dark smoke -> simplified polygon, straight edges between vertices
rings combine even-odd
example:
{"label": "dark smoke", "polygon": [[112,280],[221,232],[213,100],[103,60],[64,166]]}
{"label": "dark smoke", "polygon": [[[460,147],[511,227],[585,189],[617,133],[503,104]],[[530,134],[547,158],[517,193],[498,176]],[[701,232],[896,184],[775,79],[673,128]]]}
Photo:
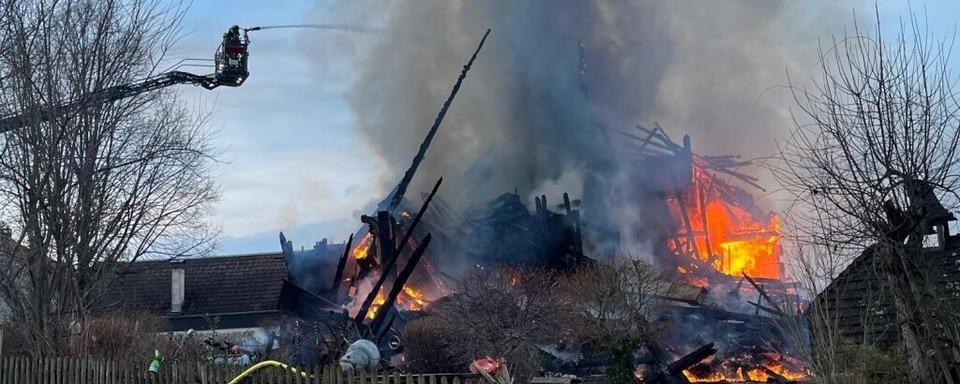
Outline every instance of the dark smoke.
{"label": "dark smoke", "polygon": [[788,92],[769,88],[786,83],[786,70],[799,79],[815,64],[817,39],[844,21],[832,15],[851,15],[822,2],[791,5],[784,1],[749,0],[729,2],[599,1],[564,0],[548,1],[491,0],[480,1],[404,0],[387,2],[353,1],[332,10],[338,23],[376,25],[392,37],[369,40],[343,51],[355,74],[346,92],[358,131],[387,168],[382,187],[385,195],[400,178],[465,61],[487,27],[494,31],[467,79],[411,187],[412,192],[428,190],[438,176],[446,179],[439,195],[458,208],[481,204],[504,192],[519,190],[522,196],[545,193],[556,201],[563,191],[624,211],[619,217],[602,217],[613,225],[629,225],[633,211],[621,201],[610,200],[611,184],[643,188],[634,171],[629,171],[632,140],[603,127],[631,131],[634,124],[649,125],[656,120],[677,139],[690,133],[696,153],[735,154],[750,157],[774,154],[774,141],[791,127]]}

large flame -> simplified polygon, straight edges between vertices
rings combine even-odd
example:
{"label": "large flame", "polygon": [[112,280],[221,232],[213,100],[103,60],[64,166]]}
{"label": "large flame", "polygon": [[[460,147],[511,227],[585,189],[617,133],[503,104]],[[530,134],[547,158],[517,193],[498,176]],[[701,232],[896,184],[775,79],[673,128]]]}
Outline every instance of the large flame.
{"label": "large flame", "polygon": [[[780,256],[780,240],[782,233],[778,217],[774,214],[759,217],[741,204],[743,191],[716,181],[714,176],[695,166],[693,183],[678,194],[677,198],[668,199],[668,204],[680,227],[676,241],[667,244],[676,254],[690,254],[699,261],[724,274],[735,276],[745,273],[753,277],[776,279],[781,279]],[[692,268],[680,266],[680,273],[690,273]]]}

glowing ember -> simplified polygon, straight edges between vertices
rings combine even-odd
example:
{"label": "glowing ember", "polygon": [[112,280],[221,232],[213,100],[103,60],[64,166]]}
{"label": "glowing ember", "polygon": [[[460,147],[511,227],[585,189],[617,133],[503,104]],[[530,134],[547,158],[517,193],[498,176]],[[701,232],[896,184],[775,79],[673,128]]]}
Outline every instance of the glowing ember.
{"label": "glowing ember", "polygon": [[373,237],[371,233],[366,233],[358,244],[352,251],[352,256],[357,260],[362,260],[368,257],[371,246],[373,241]]}
{"label": "glowing ember", "polygon": [[[399,308],[409,311],[422,311],[429,303],[425,298],[423,292],[410,287],[405,286],[401,292],[397,297],[396,304]],[[386,300],[385,294],[381,291],[379,292],[371,305],[366,317],[368,319],[373,319],[379,311],[381,307],[385,304]]]}
{"label": "glowing ember", "polygon": [[371,305],[369,310],[368,310],[366,318],[371,319],[375,318],[376,315],[379,310],[386,301],[386,299],[382,291],[378,293],[378,294]]}
{"label": "glowing ember", "polygon": [[405,286],[401,295],[398,296],[398,303],[407,310],[412,311],[419,311],[424,309],[427,303],[422,292],[410,287]]}
{"label": "glowing ember", "polygon": [[[693,367],[689,370],[683,371],[684,376],[691,382],[715,382],[719,383],[736,382],[763,382],[774,381],[778,382],[783,379],[791,381],[804,381],[811,375],[805,369],[801,368],[802,364],[792,358],[772,352],[763,352],[754,354],[746,354],[726,361],[722,364],[717,365],[709,364],[701,364]],[[789,369],[787,364],[794,367]]]}
{"label": "glowing ember", "polygon": [[[684,242],[673,242],[669,244],[671,250],[679,254],[689,254],[720,272],[732,276],[738,276],[745,273],[753,277],[776,279],[781,278],[780,259],[780,240],[782,232],[778,217],[774,213],[761,218],[744,206],[743,191],[716,181],[713,176],[694,166],[694,179],[692,185],[681,192],[679,198],[668,200],[669,208],[681,227],[677,237]],[[686,274],[691,273],[691,268],[679,267],[679,273]]]}
{"label": "glowing ember", "polygon": [[521,279],[521,277],[519,271],[513,269],[509,269],[508,272],[511,286],[515,286],[520,283]]}
{"label": "glowing ember", "polygon": [[745,382],[767,382],[771,379],[777,380],[770,372],[792,381],[803,381],[809,376],[801,373],[792,372],[778,365],[767,367],[761,367],[745,369],[740,367],[732,374],[726,374],[719,372],[714,372],[710,374],[702,376],[698,376],[688,371],[683,371],[684,376],[691,382],[710,383]]}

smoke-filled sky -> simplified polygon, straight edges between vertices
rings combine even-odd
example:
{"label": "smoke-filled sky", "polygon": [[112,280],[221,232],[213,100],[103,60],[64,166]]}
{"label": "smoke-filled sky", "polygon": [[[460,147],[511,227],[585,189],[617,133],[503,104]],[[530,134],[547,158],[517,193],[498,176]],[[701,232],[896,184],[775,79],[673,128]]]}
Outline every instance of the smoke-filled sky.
{"label": "smoke-filled sky", "polygon": [[[635,124],[663,126],[675,139],[691,134],[694,150],[706,154],[736,154],[749,158],[774,154],[776,141],[791,128],[786,75],[802,82],[815,67],[818,38],[826,45],[852,23],[854,11],[862,25],[872,23],[873,3],[799,2],[757,0],[665,2],[661,1],[371,0],[344,1],[232,2],[231,7],[195,2],[182,26],[187,34],[173,54],[179,57],[209,57],[227,26],[329,23],[377,28],[380,34],[304,29],[267,30],[252,34],[250,78],[241,88],[212,91],[185,89],[186,98],[214,112],[211,120],[224,161],[217,171],[224,195],[215,218],[225,232],[220,254],[279,250],[276,234],[281,229],[300,246],[325,237],[340,241],[358,227],[358,217],[389,191],[403,173],[464,63],[487,27],[494,30],[447,117],[410,191],[416,195],[443,176],[442,198],[459,207],[480,204],[501,193],[516,190],[525,196],[543,192],[556,198],[560,192],[583,193],[584,175],[624,164],[614,153],[629,153],[629,140],[613,130],[630,132]],[[942,1],[914,5],[914,11],[927,14],[933,34],[952,34],[959,5]],[[893,29],[907,10],[907,2],[885,2],[880,8],[883,24]],[[765,203],[773,210],[780,204],[773,199]]]}

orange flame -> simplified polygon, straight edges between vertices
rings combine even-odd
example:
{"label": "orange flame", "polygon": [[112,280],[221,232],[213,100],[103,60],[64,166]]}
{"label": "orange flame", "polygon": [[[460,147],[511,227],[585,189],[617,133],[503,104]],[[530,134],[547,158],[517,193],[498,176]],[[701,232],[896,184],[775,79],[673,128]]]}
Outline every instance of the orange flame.
{"label": "orange flame", "polygon": [[[776,381],[781,378],[791,381],[804,381],[812,374],[802,366],[802,364],[791,357],[772,352],[762,352],[758,355],[753,356],[764,360],[753,367],[739,366],[734,367],[725,366],[713,372],[696,374],[687,370],[682,372],[690,382],[767,382],[771,380]],[[793,368],[787,367],[792,364]]]}
{"label": "orange flame", "polygon": [[[686,252],[723,274],[738,276],[745,273],[753,277],[777,279],[781,278],[780,257],[780,242],[782,231],[778,217],[772,213],[765,217],[758,217],[740,204],[727,196],[718,192],[716,188],[732,188],[714,181],[713,177],[698,167],[694,167],[694,181],[690,187],[682,191],[679,198],[668,200],[669,208],[681,227],[677,237],[687,243],[686,249],[678,249],[678,243],[669,243],[671,250],[678,253]],[[690,272],[687,268],[679,267],[680,273],[686,274]]]}
{"label": "orange flame", "polygon": [[[404,286],[400,294],[397,296],[396,303],[399,307],[409,311],[421,311],[426,308],[428,303],[423,292],[410,287]],[[377,295],[370,307],[367,314],[366,319],[374,319],[380,309],[386,302],[386,297],[382,290]]]}
{"label": "orange flame", "polygon": [[424,309],[427,303],[422,292],[410,287],[405,286],[401,295],[398,296],[397,300],[399,304],[409,311],[419,311]]}
{"label": "orange flame", "polygon": [[768,370],[790,381],[801,381],[807,379],[808,375],[804,373],[794,372],[787,369],[781,365],[775,363],[768,366],[745,369],[739,367],[734,374],[727,375],[721,372],[715,372],[702,376],[698,376],[688,371],[683,371],[684,376],[691,382],[708,383],[747,382],[768,382],[769,379],[774,379],[774,376],[768,373]]}
{"label": "orange flame", "polygon": [[370,248],[372,244],[373,238],[372,234],[368,232],[360,241],[356,247],[352,251],[352,256],[357,260],[362,260],[368,257],[369,255]]}
{"label": "orange flame", "polygon": [[381,290],[378,294],[371,305],[367,313],[366,318],[371,319],[375,318],[379,310],[386,301],[385,296]]}

